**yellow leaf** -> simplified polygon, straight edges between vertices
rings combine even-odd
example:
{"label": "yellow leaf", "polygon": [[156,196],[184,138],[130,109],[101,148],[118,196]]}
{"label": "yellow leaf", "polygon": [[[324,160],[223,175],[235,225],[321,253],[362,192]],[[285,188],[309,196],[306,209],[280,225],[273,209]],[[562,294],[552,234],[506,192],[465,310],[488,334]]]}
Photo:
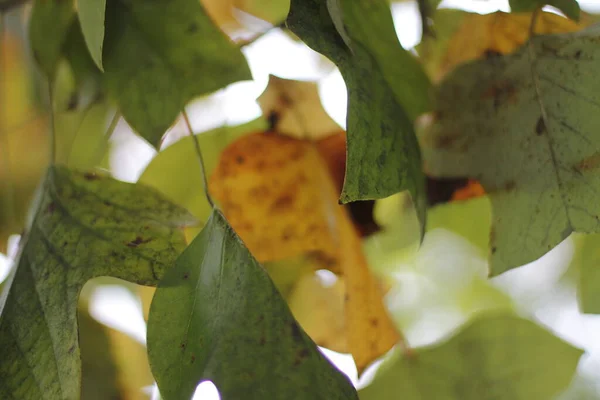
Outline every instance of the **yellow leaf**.
{"label": "yellow leaf", "polygon": [[361,247],[361,237],[353,223],[346,207],[338,204],[339,183],[335,181],[322,154],[330,154],[337,146],[317,145],[310,141],[296,139],[270,132],[261,132],[241,137],[225,149],[215,173],[210,177],[210,191],[220,203],[225,216],[256,258],[261,262],[291,259],[308,253],[334,271],[339,270],[345,282],[346,288],[343,308],[348,351],[354,356],[359,373],[369,364],[392,348],[399,340],[400,336],[387,313],[378,282],[371,274]]}
{"label": "yellow leaf", "polygon": [[[432,69],[434,77],[437,81],[460,64],[487,56],[492,57],[496,54],[505,54],[513,52],[528,40],[532,13],[511,13],[497,12],[485,15],[475,14],[466,14],[448,42],[448,46],[437,67]],[[563,33],[577,31],[584,26],[554,13],[544,12],[538,15],[535,27],[535,34]],[[461,14],[455,13],[459,19]]]}
{"label": "yellow leaf", "polygon": [[220,162],[210,179],[210,191],[220,203],[226,217],[252,253],[261,262],[277,261],[296,257],[307,253],[322,261],[321,267],[336,270],[338,241],[335,235],[335,222],[330,217],[338,206],[336,201],[323,201],[323,175],[327,175],[326,168],[317,168],[322,162],[312,143],[269,132],[259,132],[242,137],[227,147],[221,155]]}
{"label": "yellow leaf", "polygon": [[293,315],[308,334],[318,345],[342,353],[348,353],[344,314],[344,300],[345,286],[342,279],[338,279],[332,286],[325,286],[316,274],[309,274],[301,277],[296,283],[287,300]]}
{"label": "yellow leaf", "polygon": [[271,128],[279,133],[301,139],[309,139],[316,140],[321,139],[341,130],[340,126],[331,119],[322,106],[318,91],[317,83],[284,79],[271,75],[266,89],[258,99],[259,104],[264,115],[269,119],[272,124]]}

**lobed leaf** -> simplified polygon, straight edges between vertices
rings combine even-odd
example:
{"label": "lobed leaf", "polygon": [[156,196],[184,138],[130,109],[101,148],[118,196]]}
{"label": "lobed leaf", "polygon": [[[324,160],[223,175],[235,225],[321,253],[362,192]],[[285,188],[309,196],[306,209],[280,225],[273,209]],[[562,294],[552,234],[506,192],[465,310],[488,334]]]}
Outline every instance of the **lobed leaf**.
{"label": "lobed leaf", "polygon": [[210,380],[217,386],[222,399],[258,399],[275,398],[298,399],[356,399],[356,392],[348,379],[324,358],[316,346],[295,321],[288,307],[266,273],[245,247],[219,211],[214,210],[203,230],[178,259],[173,269],[168,272],[160,283],[151,306],[148,329],[148,348],[151,367],[164,399],[190,399],[199,381]]}
{"label": "lobed leaf", "polygon": [[432,399],[443,400],[550,400],[568,386],[575,372],[582,351],[573,347],[531,321],[508,315],[481,315],[444,342],[427,348],[417,349],[412,357],[402,357],[398,355],[384,364],[373,382],[359,393],[361,400],[378,400],[397,399],[410,400]]}
{"label": "lobed leaf", "polygon": [[341,198],[341,202],[382,198],[403,190],[409,190],[418,207],[420,219],[424,221],[425,207],[419,150],[410,121],[428,108],[428,95],[429,83],[426,76],[414,58],[400,46],[395,33],[388,3],[384,1],[356,1],[340,0],[337,9],[351,43],[351,51],[338,33],[339,17],[337,24],[332,20],[326,0],[293,0],[291,6],[286,25],[308,45],[331,59],[339,67],[348,88],[348,156],[345,182]]}
{"label": "lobed leaf", "polygon": [[534,37],[527,46],[516,53],[471,63],[459,68],[442,83],[438,95],[438,107],[432,128],[422,136],[426,167],[434,176],[470,176],[481,182],[492,203],[493,214],[490,241],[492,274],[496,275],[539,258],[574,231],[591,233],[600,231],[600,204],[596,201],[600,183],[599,165],[600,139],[596,134],[600,104],[600,87],[594,73],[600,65],[600,55],[597,44],[600,37],[600,29],[596,26],[577,33]]}
{"label": "lobed leaf", "polygon": [[109,275],[141,284],[155,285],[185,246],[183,234],[179,228],[195,221],[186,211],[172,204],[147,187],[119,182],[98,174],[74,172],[63,167],[50,167],[40,189],[37,211],[24,241],[16,268],[3,289],[0,299],[0,397],[7,400],[43,400],[76,399],[80,398],[81,368],[79,342],[77,330],[77,302],[80,291],[85,282],[94,277]]}

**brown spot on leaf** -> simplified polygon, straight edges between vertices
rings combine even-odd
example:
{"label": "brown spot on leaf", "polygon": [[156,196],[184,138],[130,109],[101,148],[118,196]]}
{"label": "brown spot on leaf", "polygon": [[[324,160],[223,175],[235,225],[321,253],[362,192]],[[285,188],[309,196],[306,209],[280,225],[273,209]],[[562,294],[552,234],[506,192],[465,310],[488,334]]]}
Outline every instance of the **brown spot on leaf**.
{"label": "brown spot on leaf", "polygon": [[275,130],[276,126],[280,119],[280,114],[276,111],[274,110],[269,113],[267,117],[269,129],[271,131]]}
{"label": "brown spot on leaf", "polygon": [[536,124],[535,131],[538,136],[542,135],[546,130],[546,128],[544,120],[542,116],[540,116]]}
{"label": "brown spot on leaf", "polygon": [[299,327],[295,322],[291,322],[290,324],[291,332],[292,336],[295,341],[300,342],[302,341],[302,336],[301,331]]}
{"label": "brown spot on leaf", "polygon": [[513,180],[511,180],[507,182],[504,187],[505,191],[511,191],[515,189],[516,185],[515,181]]}
{"label": "brown spot on leaf", "polygon": [[99,180],[100,178],[96,173],[92,172],[88,172],[84,174],[84,179],[88,181]]}
{"label": "brown spot on leaf", "polygon": [[271,211],[276,212],[285,210],[289,208],[293,205],[294,201],[294,197],[290,194],[284,194],[276,199],[273,203],[271,207]]}
{"label": "brown spot on leaf", "polygon": [[259,341],[259,345],[264,346],[266,344],[266,340],[264,336],[261,336],[260,340]]}
{"label": "brown spot on leaf", "polygon": [[189,273],[187,272],[186,271],[183,275],[183,279],[188,279],[189,277]]}
{"label": "brown spot on leaf", "polygon": [[582,54],[582,52],[583,51],[579,50],[574,54],[575,59],[580,59]]}
{"label": "brown spot on leaf", "polygon": [[191,358],[191,363],[193,364],[194,363],[196,359],[195,355],[192,355]]}
{"label": "brown spot on leaf", "polygon": [[55,211],[56,207],[56,206],[54,202],[50,202],[47,207],[46,209],[46,213],[51,214]]}
{"label": "brown spot on leaf", "polygon": [[493,99],[493,105],[496,110],[506,101],[512,103],[516,102],[517,98],[516,96],[517,90],[513,83],[509,81],[503,81],[499,82],[495,82],[482,93],[481,98],[483,100]]}
{"label": "brown spot on leaf", "polygon": [[594,169],[600,166],[600,152],[596,151],[598,152],[593,153],[592,155],[585,158],[579,163],[575,166],[576,169],[580,171],[587,171],[593,169]]}
{"label": "brown spot on leaf", "polygon": [[196,23],[194,22],[193,22],[187,27],[186,32],[188,34],[192,34],[197,32],[198,31],[198,27]]}
{"label": "brown spot on leaf", "polygon": [[371,318],[369,321],[369,322],[373,327],[377,327],[379,324],[379,320],[376,318]]}
{"label": "brown spot on leaf", "polygon": [[135,248],[141,244],[144,244],[149,242],[153,240],[152,238],[146,239],[141,238],[143,237],[137,236],[134,240],[127,243],[126,245],[131,248]]}

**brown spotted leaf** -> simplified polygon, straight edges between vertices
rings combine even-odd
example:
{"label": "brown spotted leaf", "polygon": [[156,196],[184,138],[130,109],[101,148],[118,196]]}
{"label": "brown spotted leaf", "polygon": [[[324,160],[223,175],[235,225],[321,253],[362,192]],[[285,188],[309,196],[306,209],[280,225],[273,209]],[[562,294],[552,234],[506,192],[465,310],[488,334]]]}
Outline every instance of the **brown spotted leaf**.
{"label": "brown spotted leaf", "polygon": [[98,174],[73,172],[63,167],[51,167],[41,187],[35,215],[24,240],[16,269],[5,285],[0,297],[0,398],[8,400],[71,400],[80,398],[81,366],[77,321],[77,301],[81,288],[89,279],[100,276],[112,276],[141,284],[155,285],[186,245],[180,226],[194,222],[194,218],[147,187],[120,182]]}
{"label": "brown spotted leaf", "polygon": [[537,259],[555,246],[572,232],[600,232],[600,204],[597,200],[600,189],[600,138],[597,133],[600,113],[600,81],[596,79],[600,61],[600,27],[596,26],[577,33],[536,37],[518,52],[471,63],[459,68],[443,82],[437,95],[438,108],[432,126],[422,136],[427,171],[433,175],[446,177],[469,176],[480,181],[492,201],[493,215],[490,243],[491,255],[491,273],[495,275]]}
{"label": "brown spotted leaf", "polygon": [[239,399],[358,399],[351,382],[327,360],[294,319],[288,307],[265,271],[253,257],[219,211],[215,210],[202,231],[184,252],[159,285],[151,305],[148,329],[148,350],[151,367],[164,400],[190,399],[199,381],[210,380],[217,386],[222,400]]}
{"label": "brown spotted leaf", "polygon": [[267,116],[271,124],[271,129],[283,134],[302,139],[321,139],[341,130],[340,126],[332,120],[321,104],[317,83],[284,79],[271,75],[266,89],[258,99],[263,115]]}

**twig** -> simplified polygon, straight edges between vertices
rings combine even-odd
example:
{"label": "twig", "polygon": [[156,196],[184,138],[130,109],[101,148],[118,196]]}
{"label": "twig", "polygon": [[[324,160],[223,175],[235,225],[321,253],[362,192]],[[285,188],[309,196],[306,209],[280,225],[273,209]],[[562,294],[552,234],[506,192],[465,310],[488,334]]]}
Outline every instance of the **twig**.
{"label": "twig", "polygon": [[214,203],[208,189],[208,181],[204,161],[200,146],[197,138],[192,129],[187,112],[183,108],[182,114],[190,136],[192,138],[200,166],[201,174],[203,181],[204,190],[206,199],[210,206],[214,209]]}

